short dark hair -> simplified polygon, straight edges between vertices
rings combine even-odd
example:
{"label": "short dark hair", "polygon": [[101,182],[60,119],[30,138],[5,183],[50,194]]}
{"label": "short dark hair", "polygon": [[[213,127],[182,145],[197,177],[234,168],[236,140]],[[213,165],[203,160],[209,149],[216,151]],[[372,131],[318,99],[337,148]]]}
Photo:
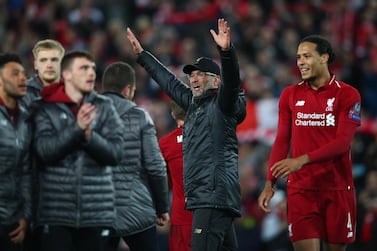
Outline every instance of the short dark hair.
{"label": "short dark hair", "polygon": [[307,36],[302,39],[301,40],[299,44],[303,43],[304,42],[308,42],[316,44],[316,50],[320,55],[327,54],[329,55],[328,64],[330,64],[335,61],[336,57],[336,55],[333,50],[331,44],[327,39],[320,35],[311,35]]}
{"label": "short dark hair", "polygon": [[170,105],[171,111],[173,115],[176,120],[185,120],[186,114],[186,113],[178,104],[173,101],[171,101]]}
{"label": "short dark hair", "polygon": [[65,54],[62,59],[61,64],[61,71],[65,70],[71,67],[72,63],[75,58],[85,58],[92,62],[95,62],[93,55],[86,51],[80,50],[74,50],[76,51],[71,51]]}
{"label": "short dark hair", "polygon": [[13,53],[1,53],[0,56],[0,68],[1,70],[4,66],[6,64],[10,62],[14,62],[18,63],[22,65],[22,61],[20,57],[17,54]]}
{"label": "short dark hair", "polygon": [[126,85],[130,85],[132,86],[136,85],[136,78],[134,69],[128,64],[124,62],[117,62],[110,64],[105,70],[102,79],[103,92],[114,92],[119,93],[123,90]]}

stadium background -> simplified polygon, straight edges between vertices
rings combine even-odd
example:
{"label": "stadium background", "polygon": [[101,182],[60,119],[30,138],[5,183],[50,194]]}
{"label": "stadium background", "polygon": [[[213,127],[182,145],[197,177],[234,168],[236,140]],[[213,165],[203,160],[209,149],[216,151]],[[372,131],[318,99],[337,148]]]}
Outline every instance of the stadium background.
{"label": "stadium background", "polygon": [[[164,135],[174,128],[175,124],[170,115],[168,104],[169,100],[141,67],[137,65],[126,36],[125,27],[131,27],[145,48],[150,51],[180,77],[186,79],[182,72],[182,66],[193,61],[200,56],[208,56],[218,60],[218,54],[209,32],[209,28],[216,28],[217,18],[223,17],[229,22],[232,32],[232,41],[237,49],[243,86],[247,94],[247,118],[238,128],[240,164],[240,178],[243,202],[243,217],[237,220],[237,231],[241,250],[267,251],[290,250],[290,245],[287,240],[284,212],[284,182],[278,183],[279,191],[273,202],[274,213],[266,217],[257,207],[257,198],[263,184],[269,151],[275,135],[277,122],[277,104],[281,89],[299,80],[295,57],[296,50],[299,39],[310,34],[320,34],[331,40],[338,57],[330,69],[340,79],[356,87],[362,95],[363,121],[353,143],[354,175],[358,198],[358,217],[357,242],[347,249],[361,251],[377,250],[377,62],[377,0],[259,0],[192,0],[188,1],[164,0],[0,0],[0,52],[18,52],[22,57],[29,77],[34,74],[31,49],[38,40],[48,38],[59,40],[67,50],[86,49],[95,55],[97,67],[97,90],[101,91],[101,77],[106,66],[114,61],[122,60],[134,66],[137,73],[137,88],[135,102],[149,111],[156,125],[158,137]],[[162,251],[166,248],[166,229],[160,229]]]}

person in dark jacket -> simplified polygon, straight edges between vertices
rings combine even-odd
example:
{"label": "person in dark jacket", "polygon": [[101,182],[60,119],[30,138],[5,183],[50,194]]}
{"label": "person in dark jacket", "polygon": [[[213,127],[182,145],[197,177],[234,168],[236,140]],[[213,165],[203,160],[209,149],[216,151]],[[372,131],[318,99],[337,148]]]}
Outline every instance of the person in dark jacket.
{"label": "person in dark jacket", "polygon": [[50,39],[44,39],[46,40],[41,40],[36,43],[32,51],[34,59],[34,67],[36,74],[27,80],[27,94],[21,99],[21,103],[27,108],[36,98],[40,97],[40,90],[44,87],[59,81],[61,76],[60,65],[62,59],[66,50],[63,47],[58,41]]}
{"label": "person in dark jacket", "polygon": [[25,71],[20,58],[15,54],[6,53],[0,55],[0,160],[0,250],[14,251],[18,251],[22,250],[22,244],[31,215],[30,172],[29,154],[31,138],[31,129],[26,110],[18,104],[19,99],[26,94],[26,80]]}
{"label": "person in dark jacket", "polygon": [[[31,105],[34,100],[40,99],[40,92],[43,87],[59,81],[61,76],[60,65],[63,55],[64,57],[65,50],[61,44],[58,41],[50,39],[45,39],[37,42],[33,48],[32,52],[34,59],[34,68],[37,73],[26,81],[27,87],[27,94],[20,99],[20,104],[28,110],[32,115],[33,111],[33,107]],[[39,239],[38,234],[35,230],[34,225],[34,216],[37,205],[36,200],[38,183],[36,171],[38,164],[40,166],[32,152],[31,158],[32,164],[32,196],[33,216],[30,225],[30,227],[26,233],[23,247],[24,251],[37,251],[40,249],[39,244]]]}
{"label": "person in dark jacket", "polygon": [[43,88],[41,92],[42,102],[34,117],[35,129],[33,146],[40,161],[44,164],[44,168],[39,171],[39,197],[36,221],[41,230],[41,251],[103,251],[115,219],[115,197],[111,166],[118,165],[122,157],[124,127],[110,99],[98,94],[94,90],[95,79],[96,75],[94,58],[87,51],[71,51],[64,56],[61,63],[62,77],[64,82],[53,84]]}
{"label": "person in dark jacket", "polygon": [[127,35],[139,64],[145,68],[152,77],[169,96],[181,107],[187,112],[183,133],[184,177],[184,182],[186,209],[193,210],[192,240],[191,245],[193,251],[220,250],[238,250],[238,245],[234,227],[234,218],[240,216],[240,188],[238,172],[238,143],[236,133],[236,126],[244,119],[246,111],[246,104],[244,95],[240,91],[240,79],[238,62],[235,51],[230,40],[230,28],[224,19],[218,19],[218,33],[211,29],[210,32],[217,45],[221,60],[222,72],[216,63],[209,58],[201,57],[194,64],[184,66],[183,71],[189,76],[189,86],[181,81],[152,55],[144,50],[130,28],[127,28]]}
{"label": "person in dark jacket", "polygon": [[[161,226],[165,225],[169,220],[168,182],[167,177],[166,166],[159,147],[154,124],[149,114],[143,109],[139,107],[132,101],[134,97],[136,86],[136,82],[134,69],[128,64],[123,62],[115,62],[105,69],[102,81],[104,95],[112,99],[115,107],[123,122],[124,126],[125,143],[123,150],[123,157],[121,163],[117,166],[113,168],[113,178],[115,183],[116,193],[116,201],[117,219],[115,223],[115,227],[119,236],[125,241],[132,251],[158,250],[158,244],[156,227],[156,223]],[[112,250],[116,250],[119,242],[119,237],[114,237],[111,242]]]}

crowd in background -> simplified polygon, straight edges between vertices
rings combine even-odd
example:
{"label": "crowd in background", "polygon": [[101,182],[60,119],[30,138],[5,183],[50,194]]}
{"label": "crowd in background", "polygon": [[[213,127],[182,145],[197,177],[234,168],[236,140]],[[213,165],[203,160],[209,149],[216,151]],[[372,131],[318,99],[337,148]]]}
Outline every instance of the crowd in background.
{"label": "crowd in background", "polygon": [[66,50],[85,49],[94,54],[97,67],[97,89],[101,90],[101,77],[106,66],[115,61],[122,60],[135,67],[137,78],[137,91],[135,95],[135,102],[149,111],[154,121],[159,138],[172,130],[176,126],[170,115],[168,99],[143,69],[135,63],[135,58],[127,41],[125,29],[129,26],[135,31],[146,49],[151,51],[161,61],[179,76],[185,77],[182,72],[183,65],[191,63],[200,56],[219,58],[208,29],[216,27],[218,17],[226,18],[231,28],[233,43],[237,50],[243,87],[247,95],[247,118],[238,128],[241,190],[243,199],[243,216],[237,220],[237,231],[241,250],[271,251],[278,250],[291,250],[286,231],[284,182],[278,183],[278,192],[271,204],[273,212],[267,216],[258,209],[257,199],[263,185],[270,147],[274,139],[277,123],[277,105],[281,89],[300,80],[296,64],[296,50],[299,40],[308,34],[321,34],[330,40],[337,52],[337,59],[330,69],[340,79],[356,87],[361,92],[363,120],[353,144],[354,175],[358,198],[359,213],[357,242],[350,246],[348,250],[376,250],[377,244],[377,17],[377,1],[373,0],[231,0],[136,0],[132,1],[114,0],[1,0],[0,5],[0,52],[19,52],[29,76],[34,73],[31,50],[37,41],[48,38],[59,40]]}

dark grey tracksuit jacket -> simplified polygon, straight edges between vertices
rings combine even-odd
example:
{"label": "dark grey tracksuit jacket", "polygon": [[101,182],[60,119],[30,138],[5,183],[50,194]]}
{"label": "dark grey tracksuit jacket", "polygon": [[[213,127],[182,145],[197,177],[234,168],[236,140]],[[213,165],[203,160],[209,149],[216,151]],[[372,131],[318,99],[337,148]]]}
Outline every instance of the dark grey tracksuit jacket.
{"label": "dark grey tracksuit jacket", "polygon": [[0,228],[6,226],[17,224],[20,218],[22,218],[29,221],[31,216],[31,186],[30,163],[30,153],[29,155],[31,140],[31,127],[28,121],[28,115],[24,108],[20,107],[19,115],[17,119],[17,123],[14,125],[5,107],[0,104]]}
{"label": "dark grey tracksuit jacket", "polygon": [[39,171],[39,186],[36,221],[37,226],[43,224],[65,226],[77,228],[90,227],[112,227],[115,219],[115,194],[111,168],[119,163],[121,159],[124,140],[123,134],[124,130],[122,122],[116,112],[111,100],[99,94],[92,92],[84,98],[84,102],[90,102],[96,106],[98,116],[92,125],[92,134],[89,142],[84,142],[84,131],[78,127],[75,116],[65,103],[42,103],[35,115],[35,124],[34,147],[38,156],[45,167]]}
{"label": "dark grey tracksuit jacket", "polygon": [[104,95],[112,99],[115,107],[124,125],[125,144],[123,150],[123,158],[119,165],[113,168],[113,177],[116,190],[116,202],[117,218],[115,225],[118,235],[123,236],[132,235],[146,230],[156,226],[156,215],[169,212],[168,189],[166,166],[159,147],[154,124],[150,116],[144,109],[137,107],[135,103],[115,93],[104,93]]}
{"label": "dark grey tracksuit jacket", "polygon": [[20,104],[25,107],[29,107],[34,100],[40,97],[40,92],[43,87],[43,85],[41,81],[38,76],[39,75],[34,75],[28,79],[26,83],[27,85],[27,94],[20,99]]}

